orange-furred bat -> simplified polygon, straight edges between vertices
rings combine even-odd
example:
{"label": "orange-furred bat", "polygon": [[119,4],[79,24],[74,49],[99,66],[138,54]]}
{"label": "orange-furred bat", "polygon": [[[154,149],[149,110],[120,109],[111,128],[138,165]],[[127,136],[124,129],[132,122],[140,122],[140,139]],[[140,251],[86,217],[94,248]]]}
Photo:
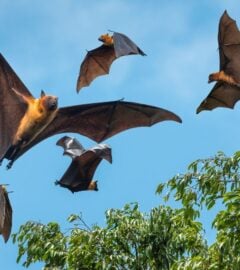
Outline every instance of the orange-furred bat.
{"label": "orange-furred bat", "polygon": [[203,110],[211,110],[220,107],[233,108],[236,103],[240,98],[240,33],[237,26],[235,21],[231,18],[229,16],[226,11],[225,11],[221,17],[219,24],[218,41],[219,45],[220,67],[220,71],[209,75],[209,83],[215,81],[216,83],[211,91],[207,97],[203,101],[197,109],[197,114]]}
{"label": "orange-furred bat", "polygon": [[5,158],[9,160],[8,168],[10,168],[14,161],[32,147],[41,141],[49,137],[60,133],[71,132],[80,134],[86,136],[95,141],[100,142],[120,132],[131,128],[143,126],[151,126],[156,123],[167,120],[171,120],[181,122],[180,117],[169,111],[157,107],[131,102],[125,102],[120,100],[107,102],[87,104],[58,108],[58,101],[56,97],[46,95],[42,92],[40,99],[35,99],[10,66],[0,53],[0,104],[1,108],[0,115],[0,158],[1,162]]}
{"label": "orange-furred bat", "polygon": [[87,86],[97,77],[101,75],[109,74],[110,68],[113,61],[122,56],[128,55],[139,54],[143,56],[146,55],[130,38],[123,34],[115,32],[113,32],[113,35],[106,34],[99,36],[99,41],[103,42],[103,45],[92,50],[88,52],[80,67],[80,71],[77,82],[77,91],[79,92],[81,88]]}
{"label": "orange-furred bat", "polygon": [[5,243],[7,242],[9,238],[11,233],[12,223],[12,209],[8,195],[8,193],[4,185],[0,185],[0,234],[3,236]]}
{"label": "orange-furred bat", "polygon": [[[20,121],[18,128],[12,139],[12,144],[8,149],[4,157],[14,161],[14,157],[17,155],[21,148],[30,143],[50,124],[55,117],[57,110],[57,97],[51,96],[46,96],[44,92],[45,91],[41,91],[41,96],[39,99],[35,99],[32,97],[26,96],[22,94],[13,88],[12,90],[14,91],[19,101],[25,104],[27,108],[25,113]],[[9,166],[11,166],[11,162]]]}

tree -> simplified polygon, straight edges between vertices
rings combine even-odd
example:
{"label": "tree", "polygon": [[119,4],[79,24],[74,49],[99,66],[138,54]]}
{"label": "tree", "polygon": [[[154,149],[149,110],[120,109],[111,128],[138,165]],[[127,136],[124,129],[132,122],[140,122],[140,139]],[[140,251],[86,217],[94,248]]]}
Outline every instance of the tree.
{"label": "tree", "polygon": [[46,267],[62,267],[59,269],[169,269],[173,262],[184,257],[186,253],[197,254],[203,250],[205,245],[201,235],[201,224],[188,218],[186,219],[182,210],[174,210],[166,206],[162,206],[152,209],[148,215],[140,212],[137,204],[128,204],[121,210],[116,210],[112,209],[106,212],[106,227],[102,228],[98,226],[94,226],[90,228],[83,222],[80,216],[72,215],[69,219],[70,222],[78,222],[71,231],[70,235],[66,235],[61,232],[58,224],[54,223],[50,223],[46,225],[32,222],[28,222],[20,228],[18,234],[14,235],[14,241],[17,241],[19,246],[19,253],[18,262],[26,252],[27,258],[23,265],[27,267],[37,261],[43,261]]}
{"label": "tree", "polygon": [[207,250],[204,255],[200,254],[196,256],[191,254],[179,262],[175,263],[173,269],[199,269],[197,270],[206,269],[212,270],[219,269],[240,269],[240,179],[240,152],[236,152],[232,157],[227,157],[223,152],[219,152],[212,158],[204,159],[200,159],[190,164],[186,173],[177,175],[164,184],[160,184],[157,189],[157,193],[162,194],[165,188],[168,194],[163,197],[167,201],[172,197],[176,200],[181,202],[185,210],[186,215],[196,218],[201,216],[201,209],[204,207],[209,210],[217,204],[223,209],[219,211],[212,222],[212,227],[216,229],[216,240],[213,244],[209,245]]}
{"label": "tree", "polygon": [[[45,269],[57,267],[61,269],[153,269],[171,269],[175,270],[184,269],[196,269],[200,270],[211,269],[240,269],[240,189],[240,176],[239,172],[240,152],[236,152],[232,157],[227,157],[220,151],[216,156],[206,159],[200,159],[190,164],[186,173],[177,175],[165,183],[158,186],[157,191],[164,199],[167,204],[173,199],[181,203],[180,209],[174,209],[167,205],[160,206],[152,209],[149,213],[141,213],[137,203],[125,205],[123,209],[111,209],[106,212],[106,226],[102,228],[96,225],[89,228],[80,215],[71,215],[68,220],[75,226],[66,234],[62,233],[58,223],[50,223],[46,225],[33,222],[28,222],[20,227],[19,232],[13,236],[13,241],[18,243],[19,249],[19,255],[17,261],[24,260],[23,264],[26,268],[37,261],[45,262]],[[201,216],[201,209],[206,208],[209,212],[215,206],[221,204],[221,209],[211,222],[216,231],[216,241],[209,246],[203,236],[204,229],[202,224],[199,220]]]}

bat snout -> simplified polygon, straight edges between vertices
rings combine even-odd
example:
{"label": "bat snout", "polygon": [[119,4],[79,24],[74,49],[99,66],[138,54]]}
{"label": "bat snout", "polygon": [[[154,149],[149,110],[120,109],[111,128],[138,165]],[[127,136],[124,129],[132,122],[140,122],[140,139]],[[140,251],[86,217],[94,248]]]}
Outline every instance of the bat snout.
{"label": "bat snout", "polygon": [[55,110],[58,106],[58,98],[56,97],[50,97],[47,102],[47,107],[48,105],[49,110]]}
{"label": "bat snout", "polygon": [[213,82],[214,78],[213,80],[213,75],[211,73],[208,78],[208,83],[209,83]]}
{"label": "bat snout", "polygon": [[58,105],[58,98],[54,96],[45,96],[41,98],[41,102],[44,108],[48,111],[52,111],[57,109]]}
{"label": "bat snout", "polygon": [[97,39],[100,41],[104,43],[104,45],[109,46],[113,45],[113,40],[112,36],[111,36],[108,34],[104,34],[102,35]]}
{"label": "bat snout", "polygon": [[99,191],[97,182],[99,181],[95,181],[94,185],[95,183],[93,191],[94,190],[95,191]]}
{"label": "bat snout", "polygon": [[52,102],[50,106],[50,109],[56,109],[57,107],[57,102]]}

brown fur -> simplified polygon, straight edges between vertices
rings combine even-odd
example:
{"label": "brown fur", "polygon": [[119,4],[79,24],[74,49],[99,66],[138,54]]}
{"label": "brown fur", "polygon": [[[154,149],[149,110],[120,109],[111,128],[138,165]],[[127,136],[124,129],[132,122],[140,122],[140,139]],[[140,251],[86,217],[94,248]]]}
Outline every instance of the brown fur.
{"label": "brown fur", "polygon": [[232,76],[228,75],[223,71],[221,71],[219,72],[213,73],[209,75],[209,82],[216,81],[222,81],[232,85],[236,85],[238,84],[234,79]]}

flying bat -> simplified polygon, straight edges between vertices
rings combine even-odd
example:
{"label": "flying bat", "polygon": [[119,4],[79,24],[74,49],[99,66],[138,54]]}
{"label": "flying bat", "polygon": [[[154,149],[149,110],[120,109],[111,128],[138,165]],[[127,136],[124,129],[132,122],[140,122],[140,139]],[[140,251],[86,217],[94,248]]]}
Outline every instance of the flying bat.
{"label": "flying bat", "polygon": [[68,155],[72,158],[72,162],[60,180],[54,183],[57,184],[68,189],[73,192],[83,191],[88,190],[94,190],[98,192],[97,181],[92,180],[97,167],[103,159],[107,160],[108,162],[112,163],[111,148],[106,144],[99,144],[89,149],[85,150],[83,146],[74,138],[65,136],[59,140],[58,139],[57,145],[64,148],[64,155]]}
{"label": "flying bat", "polygon": [[12,223],[12,209],[8,195],[7,191],[4,185],[0,185],[0,233],[3,236],[5,243],[7,242],[9,238],[11,233]]}
{"label": "flying bat", "polygon": [[167,120],[171,120],[181,122],[180,117],[170,111],[160,108],[132,102],[125,102],[121,100],[106,102],[87,104],[58,108],[58,97],[46,95],[42,90],[40,98],[34,98],[30,92],[22,82],[1,54],[0,55],[0,104],[1,108],[0,113],[0,162],[4,159],[10,160],[6,168],[11,168],[14,161],[35,145],[48,137],[61,133],[69,132],[78,133],[88,137],[96,142],[100,142],[118,133],[131,128],[143,126],[151,126],[156,123]]}
{"label": "flying bat", "polygon": [[233,109],[235,104],[240,98],[240,33],[235,21],[228,15],[226,10],[221,17],[219,24],[218,40],[219,46],[220,67],[220,71],[209,75],[209,83],[215,81],[216,83],[211,91],[207,97],[203,101],[197,109],[197,114],[203,110],[211,110],[220,107],[231,108]]}
{"label": "flying bat", "polygon": [[122,56],[135,54],[139,54],[143,56],[146,55],[132,40],[125,35],[117,32],[113,32],[113,35],[106,34],[99,36],[99,41],[103,42],[102,45],[90,51],[88,51],[86,56],[81,65],[80,70],[79,76],[77,82],[77,92],[79,92],[81,88],[87,86],[97,77],[101,75],[109,74],[110,68],[113,61],[118,58]]}

